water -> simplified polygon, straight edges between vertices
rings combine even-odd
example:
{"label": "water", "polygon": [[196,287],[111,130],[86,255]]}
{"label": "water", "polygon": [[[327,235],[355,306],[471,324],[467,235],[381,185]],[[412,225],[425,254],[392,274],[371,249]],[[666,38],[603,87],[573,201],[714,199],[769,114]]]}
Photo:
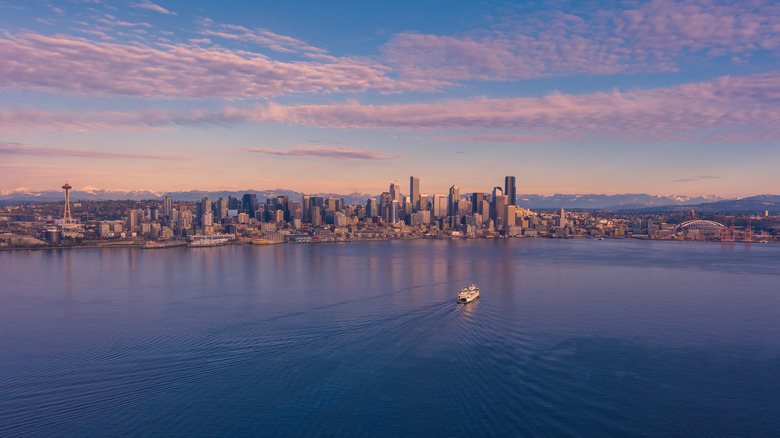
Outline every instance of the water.
{"label": "water", "polygon": [[[253,246],[154,250],[120,249],[0,252],[0,436],[594,436],[776,436],[780,425],[780,245],[530,239],[503,241],[400,241],[336,244]],[[457,291],[473,281],[482,288],[479,301],[466,305],[455,304]]]}

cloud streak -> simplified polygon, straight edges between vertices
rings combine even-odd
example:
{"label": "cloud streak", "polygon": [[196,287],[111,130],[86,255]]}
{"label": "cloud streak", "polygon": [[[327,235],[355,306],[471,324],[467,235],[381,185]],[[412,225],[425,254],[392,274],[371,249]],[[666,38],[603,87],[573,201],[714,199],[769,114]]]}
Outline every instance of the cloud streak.
{"label": "cloud streak", "polygon": [[683,56],[686,60],[731,55],[734,62],[742,62],[742,57],[761,51],[777,52],[780,47],[780,5],[762,0],[724,4],[716,0],[650,0],[630,9],[585,10],[576,15],[555,11],[544,11],[529,15],[505,17],[491,29],[478,29],[460,35],[444,35],[405,33],[397,34],[381,48],[385,62],[399,70],[404,77],[460,81],[466,80],[503,81],[559,76],[676,71],[678,67],[676,60]]}
{"label": "cloud streak", "polygon": [[289,124],[341,129],[399,130],[436,132],[455,131],[451,135],[439,136],[438,140],[453,141],[537,143],[560,139],[609,138],[632,141],[712,142],[735,143],[780,140],[780,73],[735,77],[725,76],[709,81],[672,87],[624,92],[573,94],[554,94],[542,97],[489,99],[485,98],[453,100],[431,103],[370,105],[353,102],[319,105],[283,105],[272,103],[246,108],[226,106],[220,110],[174,111],[152,110],[121,113],[115,112],[98,113],[50,112],[30,109],[0,110],[0,131],[15,132],[29,130],[79,131],[100,129],[137,131],[179,126],[228,125],[248,122]]}
{"label": "cloud streak", "polygon": [[239,148],[238,150],[269,155],[286,156],[297,156],[314,157],[344,160],[369,160],[373,161],[380,160],[393,160],[401,157],[401,155],[395,155],[377,151],[366,151],[350,147],[342,146],[334,146],[328,147],[308,145],[302,145],[295,148],[283,150],[264,148]]}
{"label": "cloud streak", "polygon": [[135,7],[149,10],[168,15],[176,15],[176,13],[169,10],[149,1],[143,1],[133,6]]}
{"label": "cloud streak", "polygon": [[219,24],[210,19],[201,20],[204,28],[200,33],[204,35],[213,36],[225,39],[234,40],[251,43],[266,47],[278,52],[289,53],[303,52],[317,54],[326,54],[325,50],[310,45],[300,40],[287,36],[274,33],[266,29],[258,28],[253,30],[242,26],[227,24]]}
{"label": "cloud streak", "polygon": [[677,183],[690,182],[695,182],[705,180],[710,180],[721,179],[721,177],[719,176],[705,175],[701,175],[699,176],[695,176],[687,178],[676,179],[671,182],[673,182]]}
{"label": "cloud streak", "polygon": [[63,35],[47,36],[31,33],[0,36],[0,89],[58,92],[92,95],[117,95],[159,99],[164,98],[199,99],[207,98],[236,99],[267,98],[288,93],[356,93],[371,90],[383,93],[435,89],[440,82],[428,80],[399,81],[388,76],[388,68],[355,59],[330,57],[326,62],[314,61],[280,62],[259,53],[231,50],[223,48],[175,44],[155,46],[140,43],[126,44],[92,40]]}
{"label": "cloud streak", "polygon": [[27,155],[43,157],[69,157],[84,158],[107,159],[129,159],[152,160],[177,161],[188,160],[188,157],[174,155],[158,154],[144,154],[83,150],[75,149],[50,148],[30,146],[19,143],[9,142],[0,142],[0,156],[7,155]]}

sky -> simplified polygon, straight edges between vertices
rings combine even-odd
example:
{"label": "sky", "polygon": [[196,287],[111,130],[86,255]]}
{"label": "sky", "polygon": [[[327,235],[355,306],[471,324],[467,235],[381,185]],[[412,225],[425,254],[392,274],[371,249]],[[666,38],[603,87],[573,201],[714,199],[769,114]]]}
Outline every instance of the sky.
{"label": "sky", "polygon": [[780,191],[780,2],[759,0],[726,1],[699,0],[499,2],[461,1],[344,1],[71,0],[0,0],[0,191],[53,190],[67,181],[76,189],[181,191],[186,190],[294,190],[309,193],[382,193],[394,181],[407,188],[410,175],[420,177],[422,194],[444,194],[453,183],[463,192],[489,191],[510,175],[517,177],[517,193],[635,193],[741,197]]}

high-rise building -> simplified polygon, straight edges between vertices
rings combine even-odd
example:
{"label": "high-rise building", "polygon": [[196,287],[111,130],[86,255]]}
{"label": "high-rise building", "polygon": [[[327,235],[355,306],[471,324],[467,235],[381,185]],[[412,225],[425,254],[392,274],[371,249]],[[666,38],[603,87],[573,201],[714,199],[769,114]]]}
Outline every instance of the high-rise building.
{"label": "high-rise building", "polygon": [[[499,196],[505,196],[501,187],[496,186],[493,190],[491,200],[489,216],[493,220],[497,227],[497,219],[500,215],[504,207],[502,204],[500,207],[497,204],[497,200]],[[506,202],[504,197],[504,204]]]}
{"label": "high-rise building", "polygon": [[424,194],[420,194],[419,197],[419,210],[422,211],[427,210],[429,209],[428,204],[429,200],[429,196]]}
{"label": "high-rise building", "polygon": [[288,214],[290,221],[295,219],[302,220],[303,212],[301,204],[297,201],[288,201]]}
{"label": "high-rise building", "polygon": [[438,219],[447,216],[448,200],[447,196],[441,195],[433,195],[431,205],[431,213],[433,219]]}
{"label": "high-rise building", "polygon": [[508,201],[506,195],[501,194],[497,194],[494,198],[494,204],[493,208],[495,213],[494,224],[497,230],[500,230],[505,228],[507,224],[507,213],[506,206]]}
{"label": "high-rise building", "polygon": [[410,190],[409,195],[412,205],[414,211],[421,209],[420,202],[420,181],[419,177],[410,176]]}
{"label": "high-rise building", "polygon": [[196,219],[201,225],[205,225],[206,218],[205,217],[206,213],[211,214],[211,202],[208,197],[204,197],[203,199],[196,204]]}
{"label": "high-rise building", "polygon": [[375,198],[371,198],[367,200],[365,213],[366,217],[372,218],[380,215],[377,202]]}
{"label": "high-rise building", "polygon": [[204,212],[200,219],[201,221],[201,225],[205,227],[209,227],[213,225],[213,216],[214,218],[213,211],[209,210]]}
{"label": "high-rise building", "polygon": [[472,210],[472,214],[479,214],[483,215],[486,213],[480,209],[482,209],[482,201],[489,199],[490,194],[485,193],[481,193],[475,192],[471,194]]}
{"label": "high-rise building", "polygon": [[172,196],[166,196],[163,201],[163,217],[169,220],[171,217],[171,212],[173,208]]}
{"label": "high-rise building", "polygon": [[259,202],[256,194],[244,194],[242,202],[242,211],[254,217],[255,212],[258,208]]}
{"label": "high-rise building", "polygon": [[302,222],[305,223],[309,223],[310,221],[310,196],[306,195],[303,195],[302,200]]}
{"label": "high-rise building", "polygon": [[221,197],[214,203],[213,210],[214,208],[215,218],[219,221],[226,220],[228,213],[228,201]]}
{"label": "high-rise building", "polygon": [[514,176],[505,176],[505,184],[504,193],[507,197],[508,205],[516,205],[516,184]]}
{"label": "high-rise building", "polygon": [[392,201],[392,196],[390,192],[383,192],[380,196],[380,200],[379,207],[383,221],[388,223],[390,219],[390,208]]}
{"label": "high-rise building", "polygon": [[139,223],[139,219],[138,210],[134,209],[131,209],[128,213],[128,228],[131,232],[136,230],[138,227]]}
{"label": "high-rise building", "polygon": [[457,202],[460,198],[460,194],[459,189],[455,184],[449,190],[448,201],[447,216],[455,216],[457,207]]}
{"label": "high-rise building", "polygon": [[388,222],[392,224],[396,224],[399,220],[400,206],[399,201],[395,200],[393,200],[390,205],[389,217]]}
{"label": "high-rise building", "polygon": [[180,211],[178,224],[180,229],[187,229],[191,228],[192,224],[192,215],[191,211],[187,210]]}
{"label": "high-rise building", "polygon": [[396,184],[391,182],[389,192],[391,196],[391,201],[394,200],[401,201],[400,196],[401,198],[400,191],[400,187]]}

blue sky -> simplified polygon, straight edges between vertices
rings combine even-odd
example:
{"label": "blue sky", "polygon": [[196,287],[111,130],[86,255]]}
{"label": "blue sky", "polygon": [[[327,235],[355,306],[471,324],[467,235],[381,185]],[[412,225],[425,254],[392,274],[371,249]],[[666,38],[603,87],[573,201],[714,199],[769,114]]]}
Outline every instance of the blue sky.
{"label": "blue sky", "polygon": [[779,192],[780,76],[780,7],[774,1],[672,1],[494,3],[484,2],[298,2],[118,1],[104,0],[24,1],[0,1],[0,191],[55,189],[67,179],[75,188],[176,190],[259,189],[287,188],[306,192],[379,193],[391,182],[420,176],[422,193],[443,193],[454,183],[465,191],[488,191],[507,175],[516,175],[519,193],[632,193],[740,196]]}

